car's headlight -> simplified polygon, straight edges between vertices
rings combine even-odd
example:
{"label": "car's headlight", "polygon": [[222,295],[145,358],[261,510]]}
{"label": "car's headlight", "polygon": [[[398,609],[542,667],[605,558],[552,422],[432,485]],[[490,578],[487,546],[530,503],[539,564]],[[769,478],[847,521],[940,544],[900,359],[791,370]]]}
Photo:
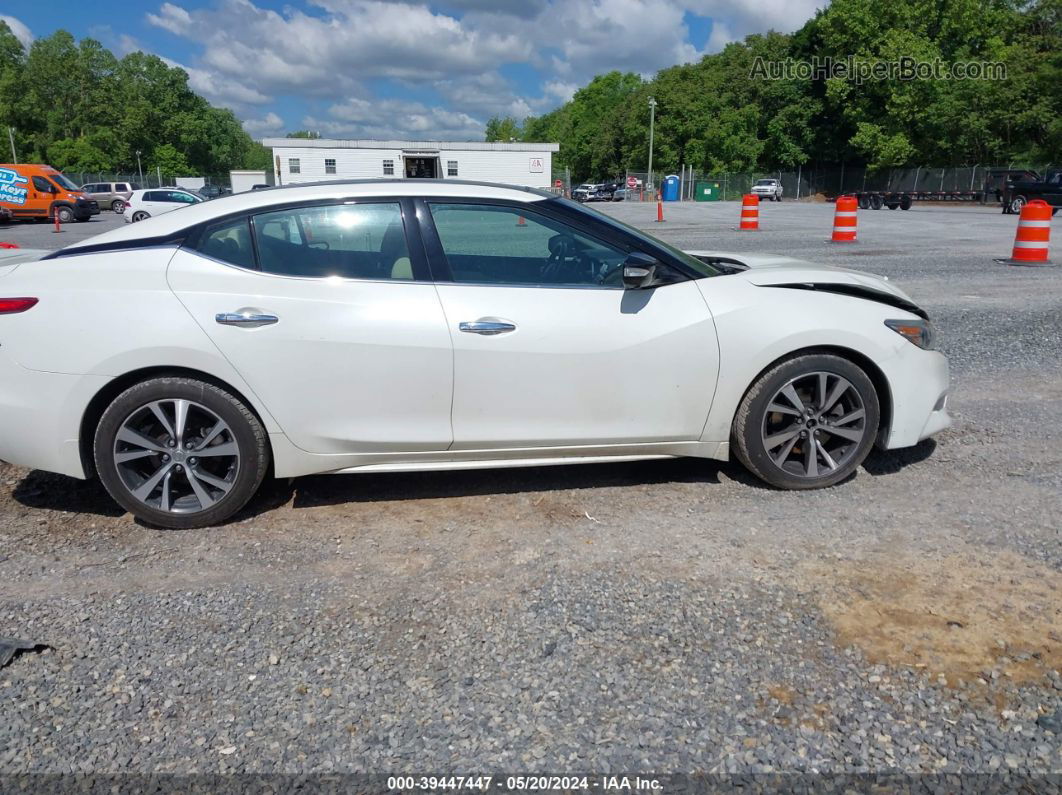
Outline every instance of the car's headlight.
{"label": "car's headlight", "polygon": [[918,319],[910,320],[890,320],[885,320],[885,325],[919,347],[928,350],[935,350],[939,337],[937,329],[927,320]]}

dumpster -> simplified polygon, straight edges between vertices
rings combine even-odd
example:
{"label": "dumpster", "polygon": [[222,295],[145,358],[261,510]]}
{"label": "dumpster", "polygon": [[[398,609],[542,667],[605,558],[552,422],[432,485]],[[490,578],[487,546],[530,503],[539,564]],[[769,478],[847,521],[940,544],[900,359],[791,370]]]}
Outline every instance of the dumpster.
{"label": "dumpster", "polygon": [[664,178],[662,186],[662,195],[661,197],[663,201],[678,201],[680,198],[680,191],[681,179],[676,175],[669,175]]}
{"label": "dumpster", "polygon": [[720,186],[718,182],[698,182],[695,186],[695,190],[694,195],[695,201],[716,201],[720,200]]}

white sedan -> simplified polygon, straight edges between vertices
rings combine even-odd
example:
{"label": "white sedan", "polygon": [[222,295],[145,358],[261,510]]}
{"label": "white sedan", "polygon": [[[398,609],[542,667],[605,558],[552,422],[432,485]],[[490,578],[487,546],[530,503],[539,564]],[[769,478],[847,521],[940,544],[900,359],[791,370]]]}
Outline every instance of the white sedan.
{"label": "white sedan", "polygon": [[133,191],[126,203],[123,216],[126,223],[133,223],[142,221],[148,218],[164,214],[189,205],[203,202],[204,198],[189,191],[177,188],[146,189]]}
{"label": "white sedan", "polygon": [[776,488],[803,489],[830,486],[851,476],[876,442],[887,449],[910,446],[948,426],[948,365],[925,313],[892,283],[868,274],[773,257],[684,252],[574,202],[538,191],[446,180],[437,183],[368,181],[299,186],[225,197],[100,235],[35,260],[27,252],[0,262],[0,459],[81,479],[97,475],[117,502],[149,524],[182,529],[221,522],[246,505],[266,476],[524,466],[692,456],[723,460],[734,454],[748,469]]}

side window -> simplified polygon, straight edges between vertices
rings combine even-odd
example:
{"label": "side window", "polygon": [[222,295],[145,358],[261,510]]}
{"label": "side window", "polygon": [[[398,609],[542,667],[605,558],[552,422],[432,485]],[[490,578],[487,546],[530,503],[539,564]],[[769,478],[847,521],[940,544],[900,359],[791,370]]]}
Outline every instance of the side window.
{"label": "side window", "polygon": [[255,261],[249,226],[247,217],[234,221],[225,222],[207,228],[200,239],[197,250],[207,256],[238,266],[251,269],[255,269]]}
{"label": "side window", "polygon": [[392,280],[412,280],[414,276],[407,246],[400,205],[396,203],[369,203],[306,207],[260,214],[253,218],[261,271],[272,274],[317,278],[336,277],[354,279]]}
{"label": "side window", "polygon": [[57,191],[49,180],[39,176],[32,176],[32,182],[35,190],[44,193],[54,193]]}
{"label": "side window", "polygon": [[488,205],[432,204],[430,208],[443,250],[456,282],[474,283],[622,287],[622,264],[626,258],[626,252],[590,237],[565,224],[522,208]]}
{"label": "side window", "polygon": [[143,196],[143,202],[153,202],[160,201],[159,197],[159,193],[156,191],[146,191]]}
{"label": "side window", "polygon": [[179,203],[183,203],[187,204],[196,203],[196,198],[190,194],[184,192],[174,191],[169,193],[169,201]]}

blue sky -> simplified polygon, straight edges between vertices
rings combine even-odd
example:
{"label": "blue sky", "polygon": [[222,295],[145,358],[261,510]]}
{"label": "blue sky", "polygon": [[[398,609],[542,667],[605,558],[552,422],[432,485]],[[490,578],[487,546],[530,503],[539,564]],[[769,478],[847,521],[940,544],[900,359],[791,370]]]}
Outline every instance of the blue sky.
{"label": "blue sky", "polygon": [[215,104],[232,108],[253,136],[262,137],[310,127],[328,137],[439,139],[481,139],[485,122],[491,115],[536,116],[557,106],[595,75],[615,68],[650,75],[662,67],[696,60],[751,32],[796,30],[826,0],[449,0],[427,3],[410,0],[146,0],[57,0],[35,4],[19,3],[0,14],[25,42],[63,27],[78,37],[93,36],[120,55],[136,50],[151,52],[188,71],[191,86]]}

